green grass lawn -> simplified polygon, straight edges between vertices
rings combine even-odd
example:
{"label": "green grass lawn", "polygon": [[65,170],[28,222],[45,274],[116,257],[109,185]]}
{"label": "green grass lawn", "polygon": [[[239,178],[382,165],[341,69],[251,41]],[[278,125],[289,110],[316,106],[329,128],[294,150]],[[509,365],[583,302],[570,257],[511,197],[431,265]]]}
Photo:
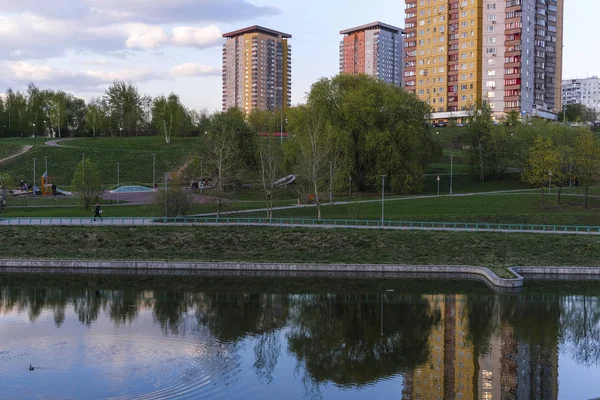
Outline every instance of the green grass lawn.
{"label": "green grass lawn", "polygon": [[[390,201],[385,202],[385,220],[452,222],[475,222],[572,225],[600,225],[600,198],[590,198],[590,204],[593,208],[583,209],[583,197],[562,196],[562,206],[556,206],[556,196],[546,196],[547,208],[543,210],[538,207],[539,194],[535,193],[522,194],[482,195],[475,196],[430,198]],[[359,203],[343,205],[326,206],[322,207],[322,217],[326,219],[345,219],[376,220],[381,219],[381,202]],[[316,208],[299,208],[274,212],[275,218],[299,217],[316,218],[317,212]],[[248,216],[258,216],[249,212]]]}
{"label": "green grass lawn", "polygon": [[19,144],[0,144],[0,160],[7,158],[18,153],[22,150],[24,146]]}
{"label": "green grass lawn", "polygon": [[[59,148],[46,146],[43,139],[38,138],[36,147],[22,156],[2,164],[2,171],[10,172],[16,180],[23,179],[28,182],[33,181],[33,159],[37,158],[36,180],[39,185],[39,178],[45,171],[45,156],[48,160],[48,171],[55,184],[60,188],[68,187],[71,183],[76,166],[82,159],[84,152],[86,158],[94,161],[99,168],[101,181],[107,188],[117,185],[117,163],[120,163],[120,182],[125,183],[140,183],[151,184],[153,180],[153,160],[152,155],[156,153],[156,181],[160,182],[165,172],[175,171],[188,160],[193,153],[200,151],[201,144],[198,138],[174,138],[170,145],[164,145],[164,139],[158,137],[124,138],[122,148],[120,139],[114,138],[88,139],[81,139],[65,142],[64,145],[74,147]],[[20,139],[0,140],[0,152],[5,148],[12,148]]]}
{"label": "green grass lawn", "polygon": [[426,232],[374,231],[267,228],[232,227],[5,227],[0,230],[3,258],[28,258],[120,260],[171,260],[329,263],[443,264],[501,267],[534,265],[539,266],[598,266],[600,251],[600,238],[587,236],[562,236],[526,234],[501,234]]}

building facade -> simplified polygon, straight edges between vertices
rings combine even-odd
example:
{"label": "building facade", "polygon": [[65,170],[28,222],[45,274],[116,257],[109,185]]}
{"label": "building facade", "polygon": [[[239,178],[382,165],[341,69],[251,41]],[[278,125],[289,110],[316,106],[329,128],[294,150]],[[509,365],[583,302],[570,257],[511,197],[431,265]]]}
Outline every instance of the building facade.
{"label": "building facade", "polygon": [[223,46],[222,69],[222,109],[238,108],[248,115],[253,109],[273,111],[291,106],[291,45],[287,42],[292,36],[288,34],[257,26],[254,26],[224,34],[226,42]]}
{"label": "building facade", "polygon": [[360,74],[366,74],[377,78],[385,82],[399,86],[402,86],[403,52],[403,29],[379,22],[344,30],[339,33],[345,36],[340,44],[339,53],[340,73],[355,75]]}
{"label": "building facade", "polygon": [[600,113],[600,80],[596,75],[590,78],[580,79],[564,80],[562,87],[562,100],[565,105],[581,104]]}
{"label": "building facade", "polygon": [[471,105],[480,100],[488,102],[498,119],[514,109],[524,115],[532,115],[553,119],[561,107],[563,0],[406,0],[404,86],[432,107],[432,118],[445,119],[464,116]]}

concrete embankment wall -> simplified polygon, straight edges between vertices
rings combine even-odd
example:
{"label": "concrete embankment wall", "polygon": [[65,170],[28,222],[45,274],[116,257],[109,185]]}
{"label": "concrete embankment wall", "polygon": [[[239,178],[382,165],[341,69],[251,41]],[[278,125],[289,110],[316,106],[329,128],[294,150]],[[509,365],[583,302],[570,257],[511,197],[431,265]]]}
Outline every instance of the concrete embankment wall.
{"label": "concrete embankment wall", "polygon": [[499,278],[493,271],[483,267],[469,266],[403,265],[392,265],[370,264],[359,265],[343,264],[311,264],[277,263],[221,262],[152,261],[105,261],[83,260],[0,260],[0,272],[11,273],[57,273],[118,274],[159,275],[179,275],[264,276],[310,276],[372,278],[425,278],[470,279],[480,281],[497,290],[514,290],[523,287],[523,278],[516,273],[514,279]]}

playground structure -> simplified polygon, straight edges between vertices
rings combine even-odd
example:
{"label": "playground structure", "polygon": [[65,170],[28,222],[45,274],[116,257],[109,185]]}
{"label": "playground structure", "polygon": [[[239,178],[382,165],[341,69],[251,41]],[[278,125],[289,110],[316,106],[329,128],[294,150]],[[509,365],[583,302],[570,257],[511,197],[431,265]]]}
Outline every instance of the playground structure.
{"label": "playground structure", "polygon": [[56,187],[52,185],[47,173],[42,174],[41,183],[41,192],[43,196],[50,196],[55,194],[56,192]]}

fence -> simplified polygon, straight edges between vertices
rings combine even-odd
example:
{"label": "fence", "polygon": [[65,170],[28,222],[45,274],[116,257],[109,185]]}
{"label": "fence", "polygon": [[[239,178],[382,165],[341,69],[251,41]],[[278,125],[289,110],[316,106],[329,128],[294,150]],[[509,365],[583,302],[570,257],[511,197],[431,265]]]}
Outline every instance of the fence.
{"label": "fence", "polygon": [[474,223],[464,222],[436,222],[356,220],[293,218],[255,218],[225,217],[219,218],[212,216],[208,217],[146,218],[141,217],[103,218],[93,222],[93,218],[71,217],[49,218],[39,218],[21,217],[0,219],[0,225],[25,226],[66,225],[70,226],[93,225],[126,226],[157,226],[174,224],[181,225],[222,225],[298,227],[304,226],[309,227],[316,226],[357,228],[419,230],[470,231],[495,232],[532,232],[600,234],[600,226],[580,226],[558,225],[523,224]]}

